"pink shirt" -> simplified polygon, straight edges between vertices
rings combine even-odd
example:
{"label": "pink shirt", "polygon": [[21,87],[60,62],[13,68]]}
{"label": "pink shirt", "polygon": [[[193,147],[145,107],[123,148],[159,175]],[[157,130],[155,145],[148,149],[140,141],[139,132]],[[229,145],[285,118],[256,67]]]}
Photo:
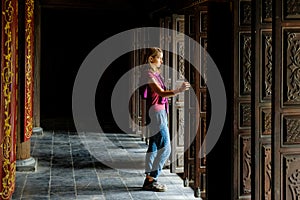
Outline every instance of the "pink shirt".
{"label": "pink shirt", "polygon": [[[159,111],[164,110],[168,111],[168,99],[160,96],[148,86],[147,85],[146,90],[144,93],[144,98],[148,99],[147,100],[147,106],[148,108],[152,107],[155,111]],[[163,79],[160,74],[156,72],[151,72],[149,69],[147,72],[147,78],[150,79],[155,79],[162,89],[166,90],[166,88]]]}

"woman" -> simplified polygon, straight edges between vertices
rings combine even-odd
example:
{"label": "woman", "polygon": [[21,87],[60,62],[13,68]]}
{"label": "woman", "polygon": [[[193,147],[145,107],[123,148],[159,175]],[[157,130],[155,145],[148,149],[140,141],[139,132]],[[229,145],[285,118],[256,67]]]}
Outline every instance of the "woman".
{"label": "woman", "polygon": [[163,53],[161,49],[156,47],[147,49],[146,59],[147,68],[141,77],[148,79],[148,83],[144,91],[144,97],[146,98],[147,118],[147,124],[149,124],[150,135],[149,138],[149,144],[146,156],[145,165],[145,171],[146,177],[143,185],[143,189],[147,190],[156,191],[166,191],[167,188],[166,185],[160,184],[158,182],[158,178],[160,174],[165,163],[169,157],[171,152],[170,138],[169,133],[167,113],[168,111],[168,98],[176,95],[184,91],[189,89],[190,85],[188,82],[183,82],[180,88],[173,90],[167,90],[160,74],[160,68],[163,62]]}

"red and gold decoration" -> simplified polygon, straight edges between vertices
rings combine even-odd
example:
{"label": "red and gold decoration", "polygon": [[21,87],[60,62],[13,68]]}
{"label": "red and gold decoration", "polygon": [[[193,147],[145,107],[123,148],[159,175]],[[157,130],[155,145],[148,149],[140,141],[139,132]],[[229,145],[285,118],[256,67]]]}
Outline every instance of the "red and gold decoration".
{"label": "red and gold decoration", "polygon": [[25,93],[24,120],[24,141],[25,141],[29,140],[32,134],[33,122],[33,91],[34,75],[33,71],[34,63],[34,0],[26,0],[25,3]]}
{"label": "red and gold decoration", "polygon": [[2,0],[1,21],[1,80],[0,78],[1,87],[0,91],[1,95],[0,104],[0,137],[1,148],[0,157],[0,199],[10,199],[15,188],[16,157],[16,137],[17,97],[17,91],[18,51],[17,47],[18,39],[18,2],[15,0]]}

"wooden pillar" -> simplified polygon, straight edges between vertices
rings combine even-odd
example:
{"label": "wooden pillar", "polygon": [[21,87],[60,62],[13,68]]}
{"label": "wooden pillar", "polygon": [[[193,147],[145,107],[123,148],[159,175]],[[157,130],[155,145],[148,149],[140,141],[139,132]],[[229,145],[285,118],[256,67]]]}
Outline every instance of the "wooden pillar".
{"label": "wooden pillar", "polygon": [[34,69],[34,0],[27,0],[25,1],[20,1],[18,9],[19,15],[19,38],[18,42],[19,50],[19,87],[19,113],[18,122],[19,128],[17,134],[17,146],[16,150],[17,168],[18,171],[34,171],[36,165],[35,159],[31,157],[30,152],[30,139],[32,134],[33,128],[33,99]]}
{"label": "wooden pillar", "polygon": [[18,72],[17,68],[18,64],[18,44],[17,46],[18,38],[18,2],[11,0],[1,0],[1,7],[1,77],[0,81],[1,85],[0,94],[0,134],[1,151],[0,174],[0,199],[10,199],[14,190],[15,186],[16,158],[16,139],[17,99],[17,82]]}
{"label": "wooden pillar", "polygon": [[25,68],[24,87],[25,85],[24,98],[24,141],[25,141],[29,140],[32,134],[33,122],[33,94],[34,72],[34,0],[26,0],[25,3],[25,14],[24,12],[25,18],[25,22],[24,20],[25,26],[25,35],[24,33],[25,39],[25,52],[24,50],[25,55],[24,62],[25,60],[24,66]]}
{"label": "wooden pillar", "polygon": [[44,131],[41,127],[40,118],[40,80],[41,60],[41,8],[39,4],[39,1],[35,1],[35,7],[34,11],[35,15],[34,28],[34,36],[35,34],[34,41],[35,50],[34,53],[34,85],[33,104],[33,133],[36,134],[40,134]]}

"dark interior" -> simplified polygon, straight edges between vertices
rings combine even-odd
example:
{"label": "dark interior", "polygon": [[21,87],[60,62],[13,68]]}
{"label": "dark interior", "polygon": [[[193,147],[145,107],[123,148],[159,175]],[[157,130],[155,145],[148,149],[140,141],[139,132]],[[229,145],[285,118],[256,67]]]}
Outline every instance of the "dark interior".
{"label": "dark interior", "polygon": [[[66,1],[55,2],[55,1],[43,1],[41,13],[41,48],[42,50],[41,55],[42,59],[41,68],[41,125],[46,129],[72,129],[72,91],[74,82],[77,72],[83,61],[90,51],[104,40],[120,32],[135,28],[156,25],[152,11],[154,6],[147,7],[137,2],[121,2],[111,3],[107,2],[103,5],[89,1],[73,4]],[[106,127],[104,131],[110,132],[121,131],[115,124],[110,112],[110,99],[111,91],[119,76],[129,69],[129,55],[123,55],[111,64],[103,76],[100,80],[96,95],[96,108],[101,126]]]}

